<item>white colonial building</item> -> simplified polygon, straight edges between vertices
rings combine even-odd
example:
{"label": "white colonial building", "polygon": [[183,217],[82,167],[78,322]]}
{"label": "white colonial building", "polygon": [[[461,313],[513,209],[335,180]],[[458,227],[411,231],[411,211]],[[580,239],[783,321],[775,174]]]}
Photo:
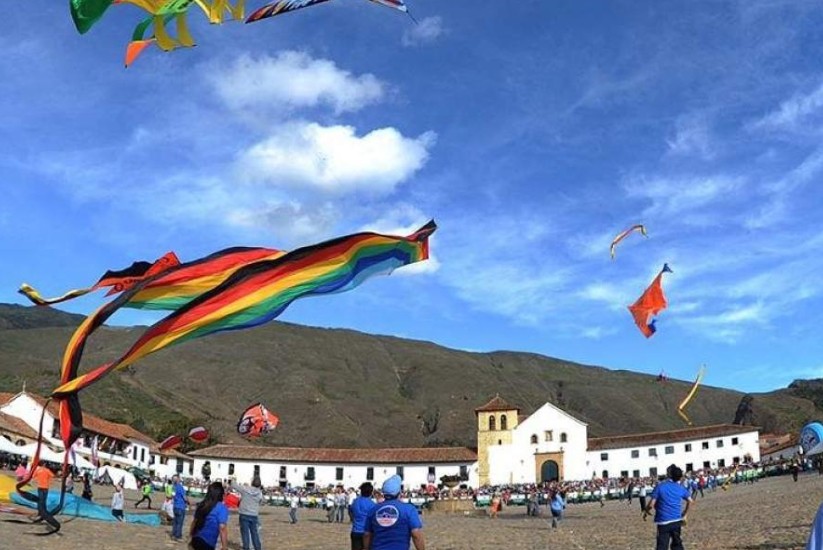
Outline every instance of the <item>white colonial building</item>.
{"label": "white colonial building", "polygon": [[530,416],[519,415],[520,411],[498,396],[475,410],[478,422],[478,479],[480,484],[534,483],[555,480],[577,480],[614,477],[653,477],[664,474],[667,466],[673,463],[687,471],[728,467],[736,463],[760,460],[758,428],[727,424],[661,432],[589,439],[587,435],[587,424],[547,402]]}
{"label": "white colonial building", "polygon": [[737,462],[760,461],[757,428],[732,425],[720,425],[652,433],[589,439],[586,423],[548,402],[529,415],[519,415],[520,411],[498,396],[476,410],[478,446],[476,450],[467,448],[324,449],[219,445],[193,452],[195,477],[199,477],[206,461],[211,466],[211,479],[224,480],[230,478],[247,483],[258,473],[265,486],[298,487],[357,486],[366,480],[378,484],[393,474],[400,474],[408,490],[439,483],[442,476],[458,476],[470,486],[534,483],[555,480],[582,480],[606,477],[653,477],[664,473],[668,465],[675,463],[686,471],[730,467]]}
{"label": "white colonial building", "polygon": [[[83,432],[74,451],[91,462],[92,448],[96,438],[99,466],[110,465],[124,468],[135,467],[148,471],[154,471],[157,476],[164,477],[177,473],[189,476],[193,473],[193,461],[184,454],[174,451],[160,451],[158,443],[151,438],[128,425],[111,422],[91,414],[83,413]],[[0,420],[5,420],[0,425],[12,424],[23,437],[13,441],[22,446],[37,438],[41,416],[43,416],[43,439],[48,446],[60,452],[64,451],[60,434],[59,405],[54,401],[48,402],[43,397],[24,391],[16,394],[0,393]],[[10,432],[8,439],[13,439]]]}
{"label": "white colonial building", "polygon": [[211,469],[211,478],[217,480],[233,479],[242,483],[249,483],[255,474],[259,475],[264,486],[297,487],[325,487],[336,485],[355,487],[366,481],[370,481],[377,485],[396,473],[402,477],[407,488],[425,487],[429,484],[439,485],[441,476],[459,476],[476,487],[476,455],[474,450],[464,447],[432,448],[348,449],[323,449],[217,445],[193,452],[195,472],[199,475],[204,464],[209,461]]}
{"label": "white colonial building", "polygon": [[729,467],[739,463],[758,462],[760,458],[758,431],[751,427],[726,424],[671,431],[623,436],[588,439],[587,463],[591,477],[653,477],[664,474],[669,464],[676,464],[686,472]]}

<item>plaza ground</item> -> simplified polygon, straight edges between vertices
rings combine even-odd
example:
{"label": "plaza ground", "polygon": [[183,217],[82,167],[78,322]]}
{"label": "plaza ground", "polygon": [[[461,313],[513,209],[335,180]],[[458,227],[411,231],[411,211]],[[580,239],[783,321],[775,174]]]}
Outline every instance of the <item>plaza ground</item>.
{"label": "plaza ground", "polygon": [[[551,529],[545,515],[541,518],[526,518],[524,507],[508,507],[496,521],[482,516],[453,516],[428,513],[423,516],[428,548],[432,550],[471,550],[604,549],[652,549],[655,530],[652,521],[643,522],[636,499],[630,508],[626,502],[610,501],[602,509],[598,503],[569,506],[566,518],[559,529]],[[685,548],[695,550],[732,549],[739,550],[804,549],[812,520],[823,499],[823,478],[815,474],[803,474],[797,484],[788,476],[763,480],[753,485],[736,485],[727,492],[719,490],[699,499],[684,531]],[[134,550],[186,548],[184,544],[171,542],[168,537],[168,528],[154,528],[62,517],[63,529],[59,535],[41,538],[33,535],[44,530],[41,526],[15,524],[4,520],[16,520],[22,516],[0,513],[0,547],[18,550],[72,550],[103,549]],[[328,524],[322,511],[300,509],[298,525],[290,525],[286,508],[265,508],[261,514],[263,549],[345,550],[348,546],[349,524]],[[232,514],[230,522],[231,548],[240,549],[236,514]],[[98,503],[108,502],[106,488],[97,488]],[[131,508],[138,495],[129,490],[127,507]]]}

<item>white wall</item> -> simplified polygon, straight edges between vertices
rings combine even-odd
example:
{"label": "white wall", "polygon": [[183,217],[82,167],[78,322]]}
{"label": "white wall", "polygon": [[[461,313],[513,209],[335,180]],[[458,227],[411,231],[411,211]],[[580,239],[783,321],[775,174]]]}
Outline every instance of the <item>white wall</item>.
{"label": "white wall", "polygon": [[[494,485],[513,483],[535,483],[537,475],[534,455],[538,453],[563,452],[563,478],[570,480],[586,478],[586,465],[587,425],[547,402],[513,430],[511,445],[500,445],[488,447],[490,483]],[[551,431],[551,441],[546,440],[546,431]],[[537,436],[537,444],[531,443],[533,434]],[[566,441],[562,442],[562,434],[566,435]]]}
{"label": "white wall", "polygon": [[798,450],[799,446],[795,444],[777,451],[766,452],[761,457],[764,463],[770,461],[770,460],[775,461],[788,460],[793,459],[798,456]]}
{"label": "white wall", "polygon": [[[39,431],[40,419],[43,409],[39,403],[26,394],[20,394],[0,408],[1,412],[20,419],[35,430]],[[147,444],[139,441],[131,440],[125,456],[99,451],[98,456],[101,464],[107,462],[130,466],[137,466],[143,468],[148,468],[150,459],[150,450]],[[63,448],[62,440],[58,437],[51,437],[56,425],[56,420],[47,410],[43,422],[44,430],[44,440],[50,444],[59,448]],[[76,450],[87,459],[91,460],[91,448],[84,446],[82,438]],[[98,440],[102,442],[103,436],[99,436]]]}
{"label": "white wall", "polygon": [[[718,468],[722,459],[727,467],[732,467],[735,456],[742,462],[746,454],[750,455],[755,462],[760,460],[758,431],[718,437],[705,438],[668,444],[592,451],[587,452],[588,470],[583,478],[602,477],[604,471],[608,471],[608,477],[620,477],[624,471],[633,477],[637,472],[642,477],[651,475],[650,468],[657,468],[657,475],[663,475],[670,464],[676,464],[687,472],[689,463],[693,472],[704,468],[704,463],[708,462],[710,468]],[[631,451],[639,451],[639,458],[632,458]],[[656,450],[657,457],[648,455],[650,449]],[[666,453],[666,447],[673,447],[671,455]],[[691,450],[686,452],[686,445],[691,445]],[[607,454],[607,460],[602,460],[603,453]],[[737,439],[737,444],[732,444],[733,437]],[[704,443],[708,443],[708,449],[703,449]],[[718,441],[722,441],[722,447],[718,447]]]}
{"label": "white wall", "polygon": [[[200,478],[198,469],[198,476],[194,476],[193,461],[175,457],[167,457],[157,454],[152,454],[154,461],[148,468],[153,471],[155,476],[163,479],[170,478],[174,475],[179,473],[183,478],[192,477]],[[161,463],[161,459],[166,459],[166,464]],[[182,469],[178,472],[179,465],[182,465]],[[212,474],[212,478],[216,477]]]}
{"label": "white wall", "polygon": [[[19,418],[29,426],[36,432],[39,430],[41,416],[43,409],[39,403],[26,394],[20,394],[0,408],[0,412]],[[43,423],[44,438],[49,444],[58,446],[62,448],[62,439],[51,437],[55,426],[55,419],[47,410],[45,416]]]}
{"label": "white wall", "polygon": [[[199,479],[201,469],[205,461],[209,460],[211,464],[211,478],[215,480],[233,478],[240,483],[250,483],[254,472],[254,466],[259,464],[261,480],[264,486],[279,486],[281,481],[280,474],[281,466],[286,468],[285,480],[289,485],[297,487],[312,483],[317,487],[341,484],[347,487],[356,487],[367,480],[378,486],[389,477],[397,473],[398,466],[403,468],[404,487],[411,489],[417,488],[428,483],[429,464],[409,464],[397,465],[373,464],[373,479],[367,479],[367,468],[371,465],[357,464],[316,464],[237,460],[197,457],[194,461],[194,477]],[[459,475],[461,463],[449,464],[434,464],[436,484],[439,484],[440,477],[446,475]],[[470,475],[470,483],[476,484],[476,463],[465,463]],[[305,479],[309,466],[314,466],[315,475],[313,481]],[[337,468],[343,468],[343,480],[337,480]],[[229,464],[234,464],[233,474],[229,473]]]}

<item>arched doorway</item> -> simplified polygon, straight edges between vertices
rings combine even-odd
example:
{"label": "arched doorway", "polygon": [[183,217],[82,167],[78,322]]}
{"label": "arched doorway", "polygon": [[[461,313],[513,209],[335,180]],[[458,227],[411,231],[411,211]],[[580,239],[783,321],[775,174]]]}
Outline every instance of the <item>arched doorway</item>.
{"label": "arched doorway", "polygon": [[559,470],[558,463],[553,460],[546,460],[541,466],[541,482],[559,481]]}

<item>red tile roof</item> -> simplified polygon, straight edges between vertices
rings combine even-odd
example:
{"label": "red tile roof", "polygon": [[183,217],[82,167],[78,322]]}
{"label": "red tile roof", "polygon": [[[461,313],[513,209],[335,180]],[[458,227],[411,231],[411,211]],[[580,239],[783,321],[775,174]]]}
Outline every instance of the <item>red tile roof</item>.
{"label": "red tile roof", "polygon": [[477,460],[476,452],[472,449],[464,447],[433,448],[395,448],[373,449],[330,449],[248,446],[218,445],[191,452],[191,456],[198,457],[284,462],[348,464],[352,463],[365,464],[401,464],[422,463],[426,464],[445,463],[470,463]]}
{"label": "red tile roof", "polygon": [[[149,436],[142,433],[128,425],[112,422],[88,413],[83,413],[83,425],[84,429],[98,434],[104,436],[124,441],[132,440],[145,443],[151,445],[157,443]],[[49,401],[45,398],[39,395],[28,392],[22,392],[36,402],[42,407],[48,403],[48,410],[55,418],[59,418],[59,404],[55,401]],[[0,404],[3,404],[20,394],[0,393]]]}
{"label": "red tile roof", "polygon": [[484,412],[506,411],[513,410],[520,411],[520,408],[512,406],[503,399],[498,395],[497,395],[484,405],[475,409],[475,413]]}
{"label": "red tile roof", "polygon": [[645,446],[703,439],[721,437],[757,431],[759,428],[751,426],[744,426],[729,424],[699,427],[677,430],[597,438],[588,438],[588,451],[641,446]]}
{"label": "red tile roof", "polygon": [[0,412],[0,432],[9,433],[25,437],[29,439],[37,439],[38,435],[36,431],[19,418]]}
{"label": "red tile roof", "polygon": [[777,453],[788,449],[792,449],[798,447],[799,443],[798,439],[795,438],[783,443],[766,447],[761,444],[760,450],[761,456],[763,455]]}
{"label": "red tile roof", "polygon": [[151,448],[151,452],[155,454],[159,454],[164,456],[192,461],[192,457],[189,456],[175,449],[165,450],[161,451],[157,445],[153,445]]}
{"label": "red tile roof", "polygon": [[155,443],[152,438],[136,430],[128,425],[111,422],[94,415],[84,413],[83,418],[83,429],[105,436],[125,441],[133,440],[151,445]]}

